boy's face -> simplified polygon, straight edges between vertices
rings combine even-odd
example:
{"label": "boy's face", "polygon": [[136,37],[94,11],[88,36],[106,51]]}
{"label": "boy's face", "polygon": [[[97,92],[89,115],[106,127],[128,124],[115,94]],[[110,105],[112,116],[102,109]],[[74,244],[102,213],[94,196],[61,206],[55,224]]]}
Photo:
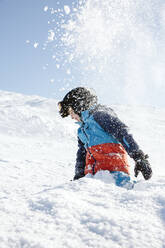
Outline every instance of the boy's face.
{"label": "boy's face", "polygon": [[74,112],[74,111],[70,106],[68,112],[70,113],[68,114],[72,117],[71,118],[79,122],[81,121],[80,116]]}

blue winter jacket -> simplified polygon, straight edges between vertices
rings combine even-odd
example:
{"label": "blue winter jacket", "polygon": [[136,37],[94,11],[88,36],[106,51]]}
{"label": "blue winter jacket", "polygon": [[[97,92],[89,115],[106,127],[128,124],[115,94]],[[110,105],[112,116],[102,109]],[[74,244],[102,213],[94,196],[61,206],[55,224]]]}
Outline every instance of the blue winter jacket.
{"label": "blue winter jacket", "polygon": [[[128,127],[122,122],[119,119],[112,109],[101,105],[98,105],[90,109],[83,111],[81,114],[81,122],[78,123],[80,126],[78,130],[78,148],[75,169],[75,175],[83,175],[85,170],[86,162],[86,158],[88,150],[92,158],[90,150],[91,147],[95,147],[107,144],[118,145],[122,146],[132,159],[134,155],[139,149],[138,145],[133,138],[133,137],[128,131]],[[94,161],[96,159],[93,157]]]}

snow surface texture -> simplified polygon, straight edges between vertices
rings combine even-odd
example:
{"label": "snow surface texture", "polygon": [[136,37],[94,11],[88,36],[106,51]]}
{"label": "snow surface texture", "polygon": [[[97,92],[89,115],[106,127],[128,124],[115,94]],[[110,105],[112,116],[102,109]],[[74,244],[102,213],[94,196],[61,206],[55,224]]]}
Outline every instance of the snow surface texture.
{"label": "snow surface texture", "polygon": [[[75,154],[77,149],[76,132],[77,127],[70,118],[66,119],[61,119],[57,111],[55,100],[43,98],[36,96],[28,96],[0,91],[0,136],[1,140],[0,147],[0,214],[1,218],[0,235],[0,248],[73,248],[77,247],[82,248],[86,247],[101,248],[136,248],[140,247],[165,248],[165,171],[164,163],[165,159],[164,149],[165,145],[165,110],[150,107],[112,106],[118,114],[130,127],[142,149],[149,154],[154,173],[153,178],[149,181],[144,181],[142,176],[138,176],[138,182],[133,190],[128,190],[115,186],[111,177],[107,172],[99,173],[94,177],[87,176],[77,181],[69,181],[73,178],[74,172]],[[133,170],[134,162],[130,159]]]}

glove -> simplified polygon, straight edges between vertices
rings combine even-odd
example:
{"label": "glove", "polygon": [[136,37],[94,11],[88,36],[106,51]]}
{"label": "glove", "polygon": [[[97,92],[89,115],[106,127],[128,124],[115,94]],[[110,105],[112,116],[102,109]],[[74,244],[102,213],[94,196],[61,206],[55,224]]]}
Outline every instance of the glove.
{"label": "glove", "polygon": [[135,153],[134,157],[133,157],[135,161],[135,169],[134,167],[135,177],[139,176],[138,175],[140,171],[141,172],[145,180],[147,180],[151,178],[152,176],[152,170],[150,165],[147,159],[148,159],[149,156],[147,154],[145,155],[140,149],[140,151]]}
{"label": "glove", "polygon": [[73,179],[73,180],[77,180],[85,176],[84,172],[83,174],[81,173],[77,174],[76,174]]}

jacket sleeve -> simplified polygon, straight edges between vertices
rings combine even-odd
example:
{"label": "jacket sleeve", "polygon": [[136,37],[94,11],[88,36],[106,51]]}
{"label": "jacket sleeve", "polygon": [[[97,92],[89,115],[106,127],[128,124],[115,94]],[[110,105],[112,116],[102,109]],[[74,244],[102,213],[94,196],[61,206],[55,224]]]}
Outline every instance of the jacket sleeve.
{"label": "jacket sleeve", "polygon": [[116,115],[112,115],[103,111],[98,111],[94,113],[93,116],[95,120],[105,131],[106,132],[112,135],[115,139],[121,143],[131,158],[134,158],[134,154],[139,151],[139,147],[138,145],[131,134],[129,134],[128,129],[128,127],[123,123],[122,123]]}
{"label": "jacket sleeve", "polygon": [[84,145],[78,137],[78,148],[76,160],[75,171],[75,175],[84,175],[85,164],[86,162],[85,163],[86,159],[86,150],[84,146]]}

